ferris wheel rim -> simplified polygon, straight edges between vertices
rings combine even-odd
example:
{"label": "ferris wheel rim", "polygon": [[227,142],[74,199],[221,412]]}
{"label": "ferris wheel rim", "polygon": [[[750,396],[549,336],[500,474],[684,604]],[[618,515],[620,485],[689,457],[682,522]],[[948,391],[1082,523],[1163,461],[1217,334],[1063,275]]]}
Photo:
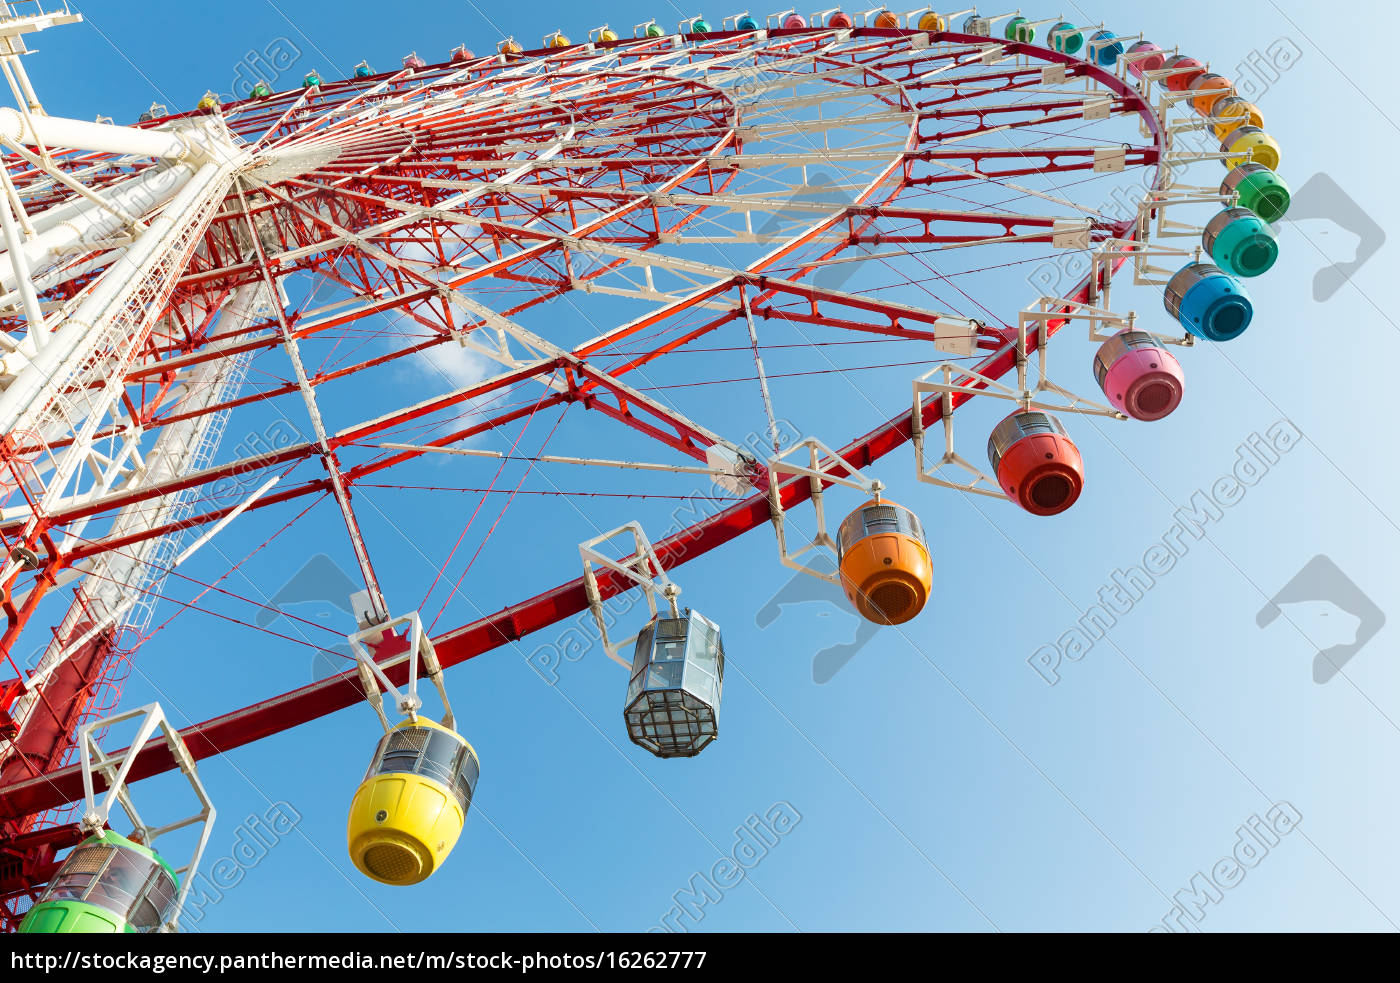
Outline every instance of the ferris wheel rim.
{"label": "ferris wheel rim", "polygon": [[[358,702],[363,697],[350,671],[296,688],[184,729],[186,740],[197,758],[216,754],[289,729]],[[458,664],[585,610],[581,578],[576,578],[441,635],[434,639],[444,667]],[[677,566],[769,521],[767,493],[756,491],[715,515],[705,517],[657,544],[657,553]],[[1156,159],[1151,162],[1159,175],[1165,139],[1156,118],[1135,88],[1100,66],[1036,44],[1007,43],[1008,53],[1073,65],[1132,104],[1148,129]],[[33,814],[49,806],[34,790],[47,788],[51,797],[66,789],[74,771],[70,767],[0,789],[0,819]],[[899,448],[910,439],[908,412],[892,417],[843,447],[840,454],[862,467]],[[1015,356],[1008,339],[1000,348],[977,363],[977,371],[996,377],[1008,371]],[[786,506],[797,504],[810,496],[810,483],[793,478],[778,488]],[[1128,243],[1135,239],[1132,219],[1115,224],[1111,235]],[[1094,274],[1086,275],[1066,300],[1083,300],[1089,295]],[[893,42],[924,32],[871,30],[871,36],[888,36]],[[986,38],[945,32],[943,39],[976,45]],[[535,625],[528,616],[546,609],[558,615]],[[299,709],[276,727],[271,715],[287,712]],[[1128,258],[1123,252],[1110,267],[1109,278]],[[1046,337],[1052,336],[1064,323],[1046,322]],[[746,32],[715,32],[713,39],[729,38]],[[154,770],[160,759],[155,755],[146,757],[144,764]],[[221,739],[242,728],[244,733],[232,742]],[[560,55],[559,49],[540,49],[539,54]],[[925,412],[931,419],[936,403],[931,402]],[[262,716],[264,723],[253,722],[253,716]],[[390,667],[389,676],[403,670]]]}

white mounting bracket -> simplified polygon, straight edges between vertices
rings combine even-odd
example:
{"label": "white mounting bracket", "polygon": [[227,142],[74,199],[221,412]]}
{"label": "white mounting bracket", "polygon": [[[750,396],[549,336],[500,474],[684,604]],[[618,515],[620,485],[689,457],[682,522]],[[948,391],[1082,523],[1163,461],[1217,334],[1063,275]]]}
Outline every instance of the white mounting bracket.
{"label": "white mounting bracket", "polygon": [[[1157,49],[1134,52],[1128,50],[1132,46],[1131,42],[1146,40],[1145,34],[1140,33],[1132,38],[1124,39],[1125,43],[1124,53],[1119,59],[1120,75],[1125,81],[1129,79],[1131,66],[1141,61],[1145,61],[1155,55],[1164,58],[1168,57],[1175,52]],[[1150,89],[1151,80],[1147,77],[1148,73],[1145,69],[1140,76],[1136,76],[1136,85],[1141,93],[1146,94]]]}
{"label": "white mounting bracket", "polygon": [[[1043,329],[1037,333],[1034,388],[1030,385],[1029,372],[1031,363],[1027,349],[1028,325],[1044,326],[1048,321],[1088,320],[1091,337],[1101,340],[1109,336],[1096,334],[1099,324],[1131,327],[1135,314],[1125,318],[1107,310],[1076,305],[1061,298],[1042,297],[1036,305],[1020,312],[1016,345],[1017,389],[974,370],[944,362],[912,382],[911,431],[915,454],[916,478],[922,482],[1001,499],[1006,498],[997,481],[955,451],[952,398],[955,394],[989,396],[1018,403],[1022,409],[1099,416],[1126,421],[1127,416],[1108,406],[1076,394],[1050,380],[1047,375],[1048,335]],[[932,393],[941,396],[944,451],[937,465],[927,467],[923,418],[925,398]],[[962,483],[937,476],[949,464],[972,476]],[[1067,402],[1037,399],[1043,394],[1053,394]],[[1067,306],[1078,308],[1067,313],[1061,309]]]}
{"label": "white mounting bracket", "polygon": [[1055,218],[1052,228],[1052,245],[1058,249],[1082,250],[1091,248],[1092,222],[1086,219],[1067,219]]}
{"label": "white mounting bracket", "polygon": [[[1188,88],[1176,91],[1168,89],[1165,84],[1165,77],[1191,70],[1190,68],[1171,71],[1156,70],[1144,73],[1154,81],[1162,80],[1163,84],[1158,87],[1156,100],[1152,107],[1162,127],[1172,126],[1172,122],[1168,118],[1177,103],[1192,100],[1201,94]],[[1183,116],[1179,122],[1184,123],[1199,119],[1194,116]]]}
{"label": "white mounting bracket", "polygon": [[1094,173],[1114,173],[1123,171],[1126,167],[1126,156],[1127,148],[1123,146],[1100,146],[1093,149],[1092,169]]}
{"label": "white mounting bracket", "polygon": [[1223,162],[1242,155],[1235,153],[1228,153],[1215,149],[1191,149],[1185,150],[1170,149],[1158,159],[1161,176],[1159,187],[1170,187],[1176,184],[1175,176],[1178,168],[1209,160]]}
{"label": "white mounting bracket", "polygon": [[1023,326],[1029,324],[1042,324],[1049,321],[1084,321],[1088,327],[1088,339],[1092,342],[1104,342],[1118,332],[1124,330],[1142,331],[1164,344],[1191,345],[1190,335],[1183,337],[1165,335],[1147,330],[1136,325],[1136,311],[1130,311],[1125,315],[1100,307],[1056,297],[1042,297],[1036,304],[1020,312],[1020,318]]}
{"label": "white mounting bracket", "polygon": [[[1088,319],[1092,336],[1095,323],[1106,322],[1127,326],[1136,318],[1131,313],[1126,320],[1106,310],[1101,309],[1081,314],[1075,311],[1064,313],[1062,308],[1080,306],[1059,298],[1043,297],[1033,306],[1021,311],[1018,317],[1016,346],[1017,372],[1017,390],[1013,391],[1026,409],[1039,409],[1051,412],[1067,412],[1126,420],[1126,415],[1105,405],[1077,394],[1053,382],[1048,375],[1049,332],[1043,328],[1051,321],[1066,321],[1078,318]],[[1028,328],[1033,325],[1038,327],[1035,354],[1035,386],[1031,387],[1029,378],[1030,356],[1028,349]],[[1069,401],[1064,404],[1040,401],[1036,397],[1047,392]]]}
{"label": "white mounting bracket", "polygon": [[[1143,71],[1143,81],[1150,83],[1160,83],[1159,87],[1163,96],[1174,96],[1181,98],[1181,92],[1173,92],[1167,88],[1167,80],[1178,75],[1183,75],[1195,69],[1190,66],[1186,67],[1149,69]],[[1164,50],[1160,52],[1165,61],[1180,53],[1178,47],[1169,52]],[[1204,73],[1210,71],[1210,64],[1208,61],[1203,68]]]}
{"label": "white mounting bracket", "polygon": [[934,336],[934,348],[949,355],[970,356],[976,353],[978,341],[985,324],[978,320],[949,315],[939,314],[933,322]]}
{"label": "white mounting bracket", "polygon": [[[418,710],[422,707],[422,700],[417,691],[418,667],[421,659],[426,675],[433,683],[443,704],[444,714],[441,724],[455,730],[454,716],[445,688],[441,667],[431,640],[424,631],[418,611],[413,611],[405,615],[366,625],[346,638],[357,661],[358,674],[368,702],[376,712],[386,733],[391,729],[385,710],[380,687],[391,696],[397,712],[411,722],[416,720]],[[405,656],[409,666],[406,689],[403,693],[389,680],[383,668],[373,657],[373,648],[382,643],[386,634],[401,625],[408,625],[409,644]]]}
{"label": "white mounting bracket", "polygon": [[[212,832],[216,810],[198,775],[195,762],[179,733],[168,721],[158,702],[84,724],[77,734],[84,791],[84,812],[78,825],[87,833],[99,833],[107,824],[112,804],[119,803],[134,827],[133,840],[149,847],[162,835],[198,824],[201,828],[190,862],[176,871],[181,876],[181,885],[170,919],[160,929],[164,932],[175,932],[179,917]],[[137,757],[157,730],[192,789],[201,808],[195,814],[157,827],[148,826],[136,810],[127,785],[127,777]],[[96,736],[113,726],[137,718],[142,718],[135,735],[125,751],[109,756],[99,748]],[[100,773],[107,784],[107,791],[100,803],[96,801],[94,773]]]}
{"label": "white mounting bracket", "polygon": [[[789,9],[776,13],[767,15],[765,19],[765,24],[766,28],[771,29],[775,26],[781,27],[784,18],[796,12],[795,8],[787,8]],[[816,18],[823,15],[814,13],[809,21],[809,24],[814,22]]]}
{"label": "white mounting bracket", "polygon": [[[801,563],[798,558],[811,551],[825,549],[831,553],[833,570],[836,565],[836,542],[829,533],[825,515],[823,494],[825,485],[838,485],[858,490],[878,501],[885,485],[878,480],[867,477],[856,467],[816,438],[805,437],[768,460],[770,516],[776,532],[781,562],[786,566],[834,584],[839,584],[839,576],[816,570]],[[806,477],[810,484],[810,494],[817,522],[817,531],[811,542],[800,550],[790,552],[786,543],[785,513],[781,503],[779,475]],[[805,449],[808,463],[804,465],[790,462],[787,458]]]}
{"label": "white mounting bracket", "polygon": [[[913,405],[911,415],[912,442],[915,454],[916,478],[921,482],[1000,499],[1006,499],[997,482],[957,452],[954,446],[952,405],[949,393],[958,389],[952,385],[954,367],[947,362],[913,381]],[[925,450],[925,431],[922,421],[924,398],[929,393],[942,394],[942,420],[944,435],[944,452],[937,465],[930,469],[926,467]],[[936,476],[947,465],[953,465],[971,476],[969,481],[958,482]],[[984,376],[958,368],[961,377],[971,376],[984,381]],[[929,382],[929,378],[941,372],[943,379],[942,383]],[[968,391],[987,392],[983,389],[967,387]]]}
{"label": "white mounting bracket", "polygon": [[1111,288],[1106,267],[1126,252],[1132,259],[1135,285],[1165,286],[1181,267],[1169,268],[1151,264],[1146,261],[1154,257],[1173,257],[1183,264],[1202,261],[1203,251],[1199,244],[1190,249],[1158,246],[1133,240],[1107,239],[1101,245],[1101,249],[1092,258],[1091,283],[1101,284],[1097,301],[1103,306],[1107,307]]}
{"label": "white mounting bracket", "polygon": [[[1213,126],[1220,121],[1217,117],[1190,116],[1176,116],[1164,118],[1160,124],[1167,136],[1167,144],[1169,148],[1175,148],[1176,138],[1180,135],[1208,131],[1213,133]],[[1186,90],[1192,96],[1200,94]],[[1211,142],[1218,144],[1217,138]]]}
{"label": "white mounting bracket", "polygon": [[991,43],[983,45],[979,58],[982,64],[988,66],[995,65],[1003,61],[1006,55],[1006,45],[998,43]]}
{"label": "white mounting bracket", "polygon": [[[984,17],[977,14],[976,7],[971,12],[978,19],[973,32],[979,36],[991,36],[990,31],[1001,21],[1020,15],[1020,7],[1008,13],[999,14]],[[984,28],[987,33],[983,33]]]}
{"label": "white mounting bracket", "polygon": [[1096,120],[1107,119],[1111,115],[1113,100],[1110,96],[1095,95],[1083,101],[1082,118],[1086,120]]}
{"label": "white mounting bracket", "polygon": [[[618,649],[636,641],[637,633],[613,643],[609,637],[600,593],[594,568],[595,564],[625,577],[642,588],[652,619],[658,614],[657,594],[666,600],[673,617],[679,617],[677,598],[682,591],[667,575],[639,522],[633,521],[579,544],[579,549],[584,571],[583,579],[590,610],[596,621],[604,649],[609,658],[630,670],[632,662],[617,655]],[[614,559],[600,552],[597,547],[625,533],[631,533],[633,551],[621,559]]]}
{"label": "white mounting bracket", "polygon": [[[1205,231],[1202,226],[1166,218],[1166,208],[1175,205],[1209,204],[1216,205],[1223,204],[1238,195],[1223,195],[1216,189],[1172,184],[1166,187],[1151,191],[1139,205],[1138,224],[1139,238],[1145,240],[1150,234],[1161,238],[1172,237],[1198,237]],[[1152,220],[1153,212],[1156,216],[1155,226]]]}
{"label": "white mounting bracket", "polygon": [[[1054,17],[1041,19],[1027,22],[1024,26],[1034,31],[1039,31],[1040,27],[1051,26],[1065,19],[1060,14]],[[1047,40],[1052,40],[1053,36],[1052,31],[1052,37],[1048,37]],[[1063,33],[1071,33],[1069,32],[1060,32]],[[1053,47],[1053,43],[1049,46]]]}

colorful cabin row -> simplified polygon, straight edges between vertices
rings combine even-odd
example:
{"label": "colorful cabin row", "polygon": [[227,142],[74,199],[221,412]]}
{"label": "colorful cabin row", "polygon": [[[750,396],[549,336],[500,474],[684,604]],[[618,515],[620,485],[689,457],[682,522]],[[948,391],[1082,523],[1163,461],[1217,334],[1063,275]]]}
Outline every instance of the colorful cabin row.
{"label": "colorful cabin row", "polygon": [[[854,21],[850,16],[838,9],[825,18],[825,28],[847,30],[854,28]],[[783,16],[781,27],[790,30],[806,29],[809,25],[808,19],[794,12]],[[896,18],[892,23],[881,19],[894,17],[886,11],[874,18],[873,26],[883,28],[895,28],[899,26]],[[820,26],[817,21],[813,20],[812,25]]]}
{"label": "colorful cabin row", "polygon": [[1166,57],[1160,46],[1152,42],[1143,40],[1135,43],[1128,48],[1127,54],[1130,58],[1128,69],[1131,74],[1139,79],[1143,78],[1145,73],[1161,69]]}
{"label": "colorful cabin row", "polygon": [[663,612],[654,617],[638,635],[624,707],[624,720],[630,740],[661,758],[693,757],[716,739],[724,672],[724,648],[719,626],[699,613],[687,608],[679,618]]}
{"label": "colorful cabin row", "polygon": [[64,861],[21,924],[19,932],[37,934],[108,933],[146,933],[158,931],[174,916],[179,893],[179,879],[173,868],[152,849],[107,829],[82,841]]}
{"label": "colorful cabin row", "polygon": [[[1045,36],[1046,43],[1054,49],[1066,54],[1075,55],[1084,47],[1085,41],[1083,33],[1073,24],[1067,21],[1060,21],[1053,24]],[[1038,31],[1038,25],[1022,15],[1009,19],[1004,29],[1004,39],[1024,43],[1035,43]],[[965,21],[964,33],[984,33],[979,30],[968,30],[969,27],[978,27],[979,19],[974,16]]]}
{"label": "colorful cabin row", "polygon": [[1093,370],[1097,383],[1113,407],[1133,419],[1148,422],[1164,418],[1177,408],[1184,394],[1184,374],[1178,360],[1150,334],[1125,328],[1105,341],[1094,355]]}
{"label": "colorful cabin row", "polygon": [[1209,120],[1221,146],[1226,167],[1234,168],[1247,161],[1257,162],[1272,170],[1278,169],[1280,148],[1277,142],[1263,130],[1263,115],[1256,105],[1238,96],[1230,79],[1209,71],[1198,59],[1182,54],[1167,56],[1153,42],[1141,41],[1128,48],[1129,56],[1138,56],[1129,63],[1129,72],[1140,79],[1149,71],[1163,71],[1162,83],[1170,92],[1192,92],[1190,101],[1194,110]]}
{"label": "colorful cabin row", "polygon": [[[258,80],[249,92],[249,98],[259,100],[271,98],[275,92],[265,80]],[[321,86],[324,82],[318,72],[313,70],[304,76],[302,82],[302,87],[308,89]],[[353,78],[366,78],[372,76],[372,70],[367,62],[363,61],[356,65],[353,71]],[[201,109],[215,108],[218,104],[217,97],[213,97],[215,101],[210,105],[205,104],[212,94],[207,94],[205,100],[201,100],[199,105]],[[143,115],[142,122],[148,121]]]}
{"label": "colorful cabin row", "polygon": [[1257,162],[1272,170],[1278,170],[1281,151],[1277,142],[1260,127],[1252,125],[1243,125],[1233,129],[1221,142],[1221,150],[1226,156],[1225,163],[1227,167],[1234,168],[1249,161]]}
{"label": "colorful cabin row", "polygon": [[1059,514],[1072,506],[1081,494],[1084,481],[1083,461],[1077,447],[1057,418],[1043,411],[1024,409],[1009,414],[993,430],[988,441],[987,454],[998,483],[1011,500],[1030,513],[1042,516]]}
{"label": "colorful cabin row", "polygon": [[911,620],[923,609],[930,595],[932,583],[931,559],[921,524],[913,512],[893,502],[873,499],[859,507],[842,521],[837,536],[838,567],[843,591],[861,616],[877,625],[898,625]]}
{"label": "colorful cabin row", "polygon": [[1004,30],[1004,39],[1025,43],[1034,43],[1036,32],[1035,26],[1025,16],[1015,16],[1008,21]]}
{"label": "colorful cabin row", "polygon": [[1220,211],[1206,226],[1202,238],[1204,248],[1218,267],[1235,276],[1248,278],[1262,275],[1274,265],[1280,249],[1271,227],[1249,208],[1237,206]]}
{"label": "colorful cabin row", "polygon": [[419,883],[436,871],[447,858],[459,838],[480,774],[479,758],[469,743],[454,731],[422,716],[400,723],[381,738],[364,779],[352,799],[347,825],[348,850],[354,865],[367,876],[386,885],[408,885]]}
{"label": "colorful cabin row", "polygon": [[[947,20],[941,15],[930,10],[922,14],[917,24],[919,30],[935,33],[947,30]],[[885,30],[895,30],[901,27],[898,15],[888,10],[880,10],[870,22],[872,27]],[[853,29],[855,25],[854,19],[848,14],[838,9],[825,18],[824,26],[831,29]],[[788,30],[801,30],[809,27],[809,20],[799,13],[789,12],[781,16],[780,28]],[[751,31],[761,29],[757,19],[747,14],[738,18],[735,27],[741,31]],[[691,23],[690,33],[700,34],[709,32],[709,25],[702,18]],[[660,36],[659,28],[657,34],[647,36]],[[818,21],[811,21],[814,26]]]}
{"label": "colorful cabin row", "polygon": [[[1058,21],[1051,26],[1046,35],[1046,43],[1056,50],[1066,54],[1078,55],[1089,43],[1090,49],[1085,57],[1103,67],[1112,67],[1125,52],[1123,44],[1111,30],[1098,30],[1086,40],[1083,32],[1070,21]],[[1037,25],[1026,17],[1017,15],[1009,20],[1003,32],[1005,39],[1033,44],[1037,35]],[[974,14],[965,18],[961,26],[962,33],[985,37],[990,35],[990,19]],[[917,24],[918,29],[932,33],[948,30],[948,22],[944,16],[930,11],[922,14]],[[1161,67],[1162,56],[1145,64],[1135,63],[1130,70],[1140,77],[1144,69],[1153,70]],[[876,26],[898,27],[897,18],[887,12],[876,18]],[[1158,47],[1148,42],[1138,42],[1129,51],[1161,51]],[[848,26],[835,24],[835,17],[845,16],[837,14],[829,22],[829,26]],[[891,18],[888,24],[880,23],[882,16]]]}
{"label": "colorful cabin row", "polygon": [[1176,92],[1186,91],[1196,79],[1205,74],[1205,66],[1197,59],[1177,53],[1165,59],[1160,69],[1166,74],[1162,82],[1169,91]]}
{"label": "colorful cabin row", "polygon": [[1251,161],[1241,164],[1230,171],[1222,182],[1219,193],[1223,196],[1237,195],[1237,205],[1251,210],[1265,222],[1272,224],[1282,219],[1287,212],[1291,201],[1291,193],[1285,182],[1269,168],[1260,163]]}
{"label": "colorful cabin row", "polygon": [[1191,334],[1212,341],[1227,341],[1239,336],[1249,325],[1253,313],[1252,302],[1239,281],[1215,265],[1208,263],[1191,263],[1179,270],[1168,282],[1164,291],[1164,302],[1167,312]]}
{"label": "colorful cabin row", "polygon": [[1123,55],[1125,51],[1123,43],[1117,39],[1117,35],[1113,31],[1099,30],[1089,38],[1090,52],[1089,58],[1102,67],[1109,67],[1115,65],[1119,57]]}
{"label": "colorful cabin row", "polygon": [[1215,136],[1223,141],[1237,128],[1246,125],[1263,129],[1264,120],[1261,110],[1253,103],[1233,95],[1224,97],[1212,103],[1211,116]]}
{"label": "colorful cabin row", "polygon": [[1233,82],[1226,77],[1212,72],[1206,72],[1193,80],[1187,88],[1193,94],[1190,101],[1193,109],[1200,115],[1207,117],[1214,115],[1212,111],[1216,103],[1226,96],[1233,94]]}
{"label": "colorful cabin row", "polygon": [[1084,46],[1084,35],[1071,22],[1061,21],[1051,27],[1049,36],[1052,47],[1056,50],[1069,55],[1076,55]]}

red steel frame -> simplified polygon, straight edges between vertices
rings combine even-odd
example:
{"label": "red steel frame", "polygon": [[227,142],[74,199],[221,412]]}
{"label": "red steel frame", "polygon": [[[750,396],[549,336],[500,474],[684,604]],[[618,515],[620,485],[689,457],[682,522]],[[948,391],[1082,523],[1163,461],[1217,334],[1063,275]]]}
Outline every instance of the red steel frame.
{"label": "red steel frame", "polygon": [[[618,70],[592,97],[564,105],[533,103],[507,113],[496,107],[435,118],[430,110],[388,132],[362,126],[334,161],[318,168],[323,184],[292,178],[248,205],[248,214],[222,214],[209,226],[201,252],[180,280],[171,305],[209,302],[264,275],[259,262],[242,259],[239,223],[254,222],[276,234],[274,275],[313,270],[372,300],[307,322],[290,315],[292,337],[304,339],[389,310],[406,314],[435,333],[426,341],[326,373],[318,385],[450,342],[459,326],[437,283],[359,252],[351,264],[337,264],[325,250],[340,239],[326,229],[365,228],[395,217],[394,200],[430,207],[450,196],[452,181],[485,180],[518,164],[491,156],[506,141],[545,140],[565,124],[612,112],[620,99],[648,112],[629,144],[647,155],[592,158],[589,166],[618,174],[618,186],[579,186],[564,166],[529,199],[521,195],[509,203],[536,224],[502,221],[499,195],[493,216],[474,212],[476,237],[447,239],[436,225],[396,242],[429,244],[444,267],[468,253],[479,266],[447,285],[454,289],[491,276],[535,285],[534,296],[501,313],[511,316],[573,288],[567,237],[646,250],[693,220],[700,210],[666,224],[652,196],[627,191],[626,173],[657,166],[675,173],[662,190],[698,185],[721,195],[735,176],[728,150],[743,151],[730,101],[722,93],[666,76],[639,76]],[[913,177],[915,162],[955,158],[979,173],[1000,178],[1091,169],[1085,148],[963,149],[944,141],[997,127],[996,113],[1039,111],[1038,124],[1082,118],[1082,100],[1048,99],[1011,106],[965,106],[966,92],[918,81],[931,59],[976,66],[983,38],[945,33],[948,50],[892,52],[882,41],[919,32],[858,28],[869,45],[821,59],[832,67],[865,66],[851,85],[903,84],[905,92],[933,91],[931,99],[898,105],[919,115],[914,134],[852,206],[823,220],[757,265],[611,332],[602,340],[333,436],[335,451],[362,447],[385,430],[536,377],[561,374],[568,384],[532,407],[505,411],[428,442],[441,447],[527,415],[543,405],[581,402],[703,461],[707,444],[684,420],[634,399],[616,378],[743,315],[737,297],[744,294],[755,317],[783,318],[911,339],[932,340],[931,317],[875,299],[854,299],[799,282],[815,265],[782,279],[763,272],[835,232],[840,238],[815,263],[857,243],[960,243],[1011,235],[1050,242],[1049,220],[893,206],[906,187],[966,179],[958,172]],[[18,753],[0,769],[0,899],[28,897],[52,874],[56,854],[73,842],[71,826],[31,831],[34,817],[82,796],[77,766],[60,767],[95,683],[117,655],[112,637],[102,634],[45,684],[46,725],[26,728]],[[232,508],[213,508],[145,533],[90,542],[57,557],[49,533],[74,519],[318,456],[319,447],[304,442],[41,517],[39,539],[18,540],[25,521],[0,522],[2,547],[26,546],[49,558],[24,606],[16,607],[7,582],[0,600],[8,621],[0,645],[8,657],[40,598],[63,567],[151,536],[218,521]],[[268,321],[221,338],[213,351],[204,325],[179,319],[175,330],[154,335],[127,380],[136,389],[131,414],[151,428],[297,391],[293,383],[190,412],[166,399],[176,371],[207,360],[278,346]],[[352,670],[187,728],[181,734],[196,760],[218,754],[350,706],[364,697]],[[433,639],[443,666],[455,665],[587,609],[581,578]],[[296,126],[299,92],[230,108],[230,125],[244,135],[272,133],[264,148],[291,147],[334,131],[327,108],[360,104],[372,84],[421,88],[421,71],[324,84],[315,128]],[[655,546],[669,569],[770,521],[765,479],[755,474],[756,493]],[[1008,42],[1007,53],[1066,65],[1069,77],[1088,76],[1115,93],[1113,112],[1140,116],[1152,144],[1129,149],[1128,166],[1154,166],[1165,148],[1156,116],[1135,88],[1092,64],[1040,47]],[[656,349],[599,372],[588,359],[621,340],[722,296],[737,306]],[[911,439],[908,413],[896,416],[839,450],[845,459],[863,468]],[[1039,83],[1040,67],[1022,65],[955,77],[983,96]],[[996,379],[1016,366],[1013,329],[983,328],[978,346],[989,352],[975,371]],[[349,485],[423,452],[399,451],[341,468]],[[329,489],[322,477],[285,488],[252,504],[259,510]],[[526,53],[557,63],[550,83],[563,92],[576,77],[573,50]],[[526,83],[502,82],[492,58],[468,67],[475,85],[496,95]],[[152,745],[138,758],[133,781],[174,767],[165,748]],[[0,459],[18,478],[37,448],[8,437]],[[774,31],[763,57],[800,49],[808,32]],[[922,225],[922,233],[892,236],[867,232],[877,217]],[[777,490],[785,509],[811,497],[807,480],[791,480]],[[1132,220],[1093,225],[1094,239],[1133,237]],[[612,208],[581,229],[572,221],[577,204]],[[724,50],[737,35],[720,32],[695,45],[702,51]],[[638,56],[670,41],[605,43]],[[627,584],[603,572],[598,583],[604,598],[626,589]],[[924,404],[925,426],[942,417],[940,399]],[[583,276],[598,277],[624,262],[619,258]],[[1086,278],[1072,299],[1087,300],[1092,286]],[[451,169],[430,155],[434,150],[451,155]],[[407,675],[402,664],[388,673],[397,684]],[[427,70],[429,75],[464,69],[452,64]],[[1065,322],[1049,321],[1043,329],[1052,336]],[[778,304],[801,298],[807,310]]]}

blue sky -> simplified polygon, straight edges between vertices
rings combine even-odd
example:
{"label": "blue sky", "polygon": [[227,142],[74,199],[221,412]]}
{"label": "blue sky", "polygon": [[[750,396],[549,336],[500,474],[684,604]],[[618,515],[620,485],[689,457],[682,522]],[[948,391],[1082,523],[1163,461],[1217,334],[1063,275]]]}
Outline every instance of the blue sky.
{"label": "blue sky", "polygon": [[[1387,614],[1397,606],[1395,466],[1385,441],[1396,294],[1389,241],[1331,295],[1318,273],[1357,254],[1357,236],[1336,221],[1349,198],[1387,230],[1397,207],[1377,167],[1398,149],[1384,57],[1359,51],[1353,30],[1387,9],[1363,4],[1344,20],[1301,4],[1186,2],[1124,12],[1123,5],[1075,4],[1074,19],[1177,44],[1231,76],[1282,40],[1300,54],[1256,99],[1283,151],[1281,171],[1296,193],[1308,185],[1318,217],[1280,225],[1281,259],[1267,276],[1251,283],[1255,323],[1238,341],[1183,352],[1188,397],[1176,414],[1156,425],[1072,421],[1091,479],[1076,508],[1050,521],[914,482],[907,450],[876,467],[891,496],[921,513],[935,559],[935,597],[918,622],[879,633],[826,685],[812,681],[813,654],[856,633],[854,617],[827,603],[794,604],[763,627],[757,614],[789,579],[764,528],[679,570],[685,598],[723,625],[729,658],[720,740],[694,761],[657,761],[627,743],[619,719],[625,676],[595,650],[546,679],[530,663],[543,638],[496,650],[448,674],[459,723],[482,757],[482,781],[461,841],[441,873],[415,889],[390,889],[361,878],[345,857],[344,812],[377,738],[371,711],[357,707],[200,765],[221,812],[209,858],[239,857],[240,827],[278,805],[297,822],[195,921],[204,931],[643,930],[663,923],[681,893],[761,828],[774,829],[761,861],[682,926],[697,930],[1148,930],[1169,914],[1177,892],[1235,850],[1241,826],[1285,803],[1302,818],[1201,917],[1199,930],[1394,930],[1400,918],[1400,856],[1390,831],[1399,800],[1387,766],[1400,748],[1393,617],[1330,682],[1313,682],[1314,653],[1353,636],[1345,614],[1324,604],[1300,605],[1262,629],[1255,615],[1313,556],[1324,555]],[[127,3],[76,3],[88,22],[38,36],[28,65],[50,113],[131,120],[153,100],[186,109],[208,88],[230,91],[248,54],[287,41],[300,51],[281,86],[312,70],[345,76],[361,58],[386,69],[412,49],[434,62],[460,41],[482,52],[506,33],[531,42],[560,27],[577,40],[595,25],[570,4],[415,3],[410,17],[358,2],[193,5],[152,0],[135,17]],[[316,670],[307,649],[191,613],[145,645],[127,687],[126,706],[160,699],[182,725],[308,681]],[[1253,434],[1274,444],[1281,420],[1300,435],[1080,661],[1063,663],[1053,686],[1027,660],[1070,628],[1101,589],[1171,531],[1175,510],[1231,472]],[[420,597],[472,505],[386,497],[401,543],[370,518],[396,598]],[[464,584],[482,611],[576,575],[577,539],[525,534],[488,545]],[[269,593],[318,550],[343,558],[333,514],[323,509],[249,567]],[[788,386],[789,406],[803,431],[839,422],[821,392]],[[668,26],[697,10],[614,2],[606,18],[623,31],[652,16]],[[434,382],[422,366],[400,375],[401,392],[331,396],[333,410],[362,399],[401,404]],[[1022,269],[983,285],[1011,313],[1033,292]],[[1159,294],[1123,286],[1114,300],[1166,330]],[[1054,353],[1072,384],[1092,394],[1085,341]],[[994,408],[983,408],[966,429],[964,454],[977,460]],[[237,530],[243,551],[275,532],[287,514]],[[639,505],[649,523],[666,528],[666,506]],[[268,424],[256,416],[230,426],[231,439]],[[335,629],[341,612],[299,610]],[[164,804],[171,785],[155,781],[149,799]],[[456,597],[444,619],[472,612]],[[1202,185],[1224,173],[1200,164]]]}

